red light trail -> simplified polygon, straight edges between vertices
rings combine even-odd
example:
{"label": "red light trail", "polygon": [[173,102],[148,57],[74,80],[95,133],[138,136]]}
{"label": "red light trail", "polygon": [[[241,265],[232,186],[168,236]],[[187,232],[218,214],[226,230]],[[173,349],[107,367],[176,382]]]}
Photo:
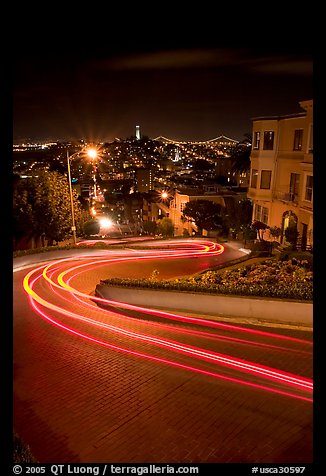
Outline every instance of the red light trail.
{"label": "red light trail", "polygon": [[[310,379],[215,351],[203,347],[204,342],[228,341],[235,345],[249,345],[276,351],[284,350],[305,354],[311,346],[311,342],[286,336],[189,316],[185,316],[109,300],[90,295],[75,287],[79,279],[93,271],[108,272],[110,266],[117,263],[140,262],[145,260],[180,259],[192,257],[211,256],[223,253],[223,246],[210,242],[185,242],[175,241],[173,249],[163,250],[142,250],[117,257],[111,252],[106,252],[107,256],[76,257],[58,260],[34,269],[25,276],[23,286],[36,313],[48,322],[60,329],[98,345],[104,346],[113,350],[217,378],[290,397],[312,402],[313,383]],[[164,321],[160,322],[127,317],[124,313],[100,308],[96,303],[152,316]],[[222,335],[224,331],[249,334],[252,340]],[[210,332],[184,327],[188,325],[209,327]],[[267,343],[264,339],[280,340],[284,345]],[[191,343],[192,339],[200,339],[200,347]],[[223,369],[223,373],[214,371],[216,366]],[[173,339],[165,337],[167,332],[172,335]],[[267,380],[268,384],[261,383],[260,379]],[[135,325],[139,327],[138,331],[134,330]],[[299,349],[290,346],[300,345]]]}

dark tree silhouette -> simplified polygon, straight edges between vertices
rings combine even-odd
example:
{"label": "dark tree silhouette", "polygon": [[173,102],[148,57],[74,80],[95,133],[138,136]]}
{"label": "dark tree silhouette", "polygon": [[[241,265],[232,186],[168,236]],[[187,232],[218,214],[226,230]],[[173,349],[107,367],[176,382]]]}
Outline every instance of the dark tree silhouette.
{"label": "dark tree silhouette", "polygon": [[265,230],[269,228],[265,223],[257,220],[252,223],[252,229],[257,232],[259,240],[262,241],[264,241],[263,236]]}
{"label": "dark tree silhouette", "polygon": [[[17,238],[26,235],[36,238],[43,236],[48,240],[49,246],[55,241],[61,241],[69,236],[72,223],[69,187],[65,176],[53,171],[48,172],[40,172],[38,176],[22,180],[16,183],[14,193],[13,213],[14,221],[14,232]],[[82,217],[82,210],[75,191],[73,190],[74,212],[77,228]]]}
{"label": "dark tree silhouette", "polygon": [[243,140],[236,145],[231,154],[232,167],[232,171],[238,173],[244,173],[250,171],[250,159],[252,140],[252,134],[246,133]]}
{"label": "dark tree silhouette", "polygon": [[92,219],[85,222],[83,227],[83,231],[87,238],[88,237],[91,235],[95,235],[99,233],[100,229],[100,225],[98,221],[94,219]]}
{"label": "dark tree silhouette", "polygon": [[193,219],[200,232],[204,229],[211,230],[215,229],[224,225],[223,211],[223,206],[217,203],[207,200],[195,200],[187,203],[183,211],[184,218]]}
{"label": "dark tree silhouette", "polygon": [[165,217],[157,221],[157,229],[158,233],[159,233],[166,237],[169,236],[173,236],[174,232],[174,227],[173,223],[171,219],[167,217]]}

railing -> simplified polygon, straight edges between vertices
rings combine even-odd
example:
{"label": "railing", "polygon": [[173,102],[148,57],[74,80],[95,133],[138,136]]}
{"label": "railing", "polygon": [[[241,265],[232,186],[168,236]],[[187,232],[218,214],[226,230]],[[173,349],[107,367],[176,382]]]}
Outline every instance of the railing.
{"label": "railing", "polygon": [[275,191],[273,194],[273,198],[277,198],[276,199],[288,202],[292,202],[297,204],[299,201],[299,196],[297,193],[291,192],[285,192]]}

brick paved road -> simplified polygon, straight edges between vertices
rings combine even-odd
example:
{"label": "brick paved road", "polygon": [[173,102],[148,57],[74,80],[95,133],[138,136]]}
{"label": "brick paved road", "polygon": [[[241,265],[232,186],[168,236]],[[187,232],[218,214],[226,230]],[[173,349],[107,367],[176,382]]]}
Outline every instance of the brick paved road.
{"label": "brick paved road", "polygon": [[[40,462],[171,462],[185,463],[194,462],[243,462],[308,463],[312,461],[312,403],[196,373],[109,349],[64,332],[38,317],[29,306],[26,294],[19,290],[19,284],[27,271],[15,272],[14,334],[14,428],[30,446],[33,453]],[[275,349],[245,345],[223,340],[205,339],[178,332],[179,341],[201,346],[205,342],[206,348],[298,374],[311,378],[311,351],[306,354],[301,345],[293,344],[290,350]],[[128,349],[148,351],[150,346],[116,335],[110,335],[110,342],[121,345],[128,341]],[[99,279],[99,270],[76,279],[79,288],[89,291]],[[130,317],[128,324],[124,319],[124,329],[140,332],[148,325]],[[167,330],[157,326],[153,332],[156,337],[172,338],[176,330]],[[160,347],[151,354],[161,358],[170,358],[172,353]],[[117,322],[116,318],[105,316],[99,308],[96,312],[106,322]],[[104,329],[94,329],[92,336],[103,339]],[[190,363],[184,355],[174,357],[178,363]],[[307,338],[307,334],[300,331],[290,331],[294,336]],[[78,310],[78,302],[67,303],[71,310]],[[86,323],[75,325],[81,332],[88,328]],[[38,291],[47,292],[43,283],[38,283]],[[231,376],[231,370],[219,369],[225,376]],[[67,324],[72,320],[66,316],[60,322]],[[91,316],[95,313],[90,307],[87,315]],[[211,364],[205,363],[202,368],[209,369]],[[231,337],[230,333],[224,332],[224,337]]]}

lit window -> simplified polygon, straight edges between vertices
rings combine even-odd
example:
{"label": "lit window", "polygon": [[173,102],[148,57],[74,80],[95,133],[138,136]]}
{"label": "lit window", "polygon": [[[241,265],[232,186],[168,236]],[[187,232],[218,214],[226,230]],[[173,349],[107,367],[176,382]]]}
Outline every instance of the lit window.
{"label": "lit window", "polygon": [[269,170],[262,170],[261,173],[261,177],[260,188],[263,189],[270,189],[271,179],[271,171]]}
{"label": "lit window", "polygon": [[257,169],[252,169],[251,178],[251,188],[257,188],[258,171]]}
{"label": "lit window", "polygon": [[313,190],[313,176],[309,175],[308,175],[306,179],[305,196],[305,200],[308,201],[312,202]]}
{"label": "lit window", "polygon": [[298,129],[294,131],[294,141],[293,150],[296,151],[301,151],[302,149],[303,133],[303,129]]}
{"label": "lit window", "polygon": [[254,213],[254,218],[257,222],[258,221],[265,223],[267,226],[268,222],[268,216],[269,212],[268,208],[264,207],[260,205],[256,204],[255,206]]}
{"label": "lit window", "polygon": [[264,131],[264,138],[263,149],[266,150],[273,150],[274,140],[274,131]]}
{"label": "lit window", "polygon": [[298,198],[300,182],[300,174],[292,173],[291,172],[290,179],[290,186],[289,191],[290,197],[290,201],[296,201]]}
{"label": "lit window", "polygon": [[259,149],[260,145],[260,133],[261,132],[257,131],[255,132],[254,133],[254,138],[253,145],[253,149]]}
{"label": "lit window", "polygon": [[265,224],[267,225],[268,223],[268,208],[264,207],[262,207],[262,214],[261,221]]}
{"label": "lit window", "polygon": [[261,205],[256,204],[255,207],[254,218],[256,221],[260,221],[261,217],[261,209],[262,209]]}

